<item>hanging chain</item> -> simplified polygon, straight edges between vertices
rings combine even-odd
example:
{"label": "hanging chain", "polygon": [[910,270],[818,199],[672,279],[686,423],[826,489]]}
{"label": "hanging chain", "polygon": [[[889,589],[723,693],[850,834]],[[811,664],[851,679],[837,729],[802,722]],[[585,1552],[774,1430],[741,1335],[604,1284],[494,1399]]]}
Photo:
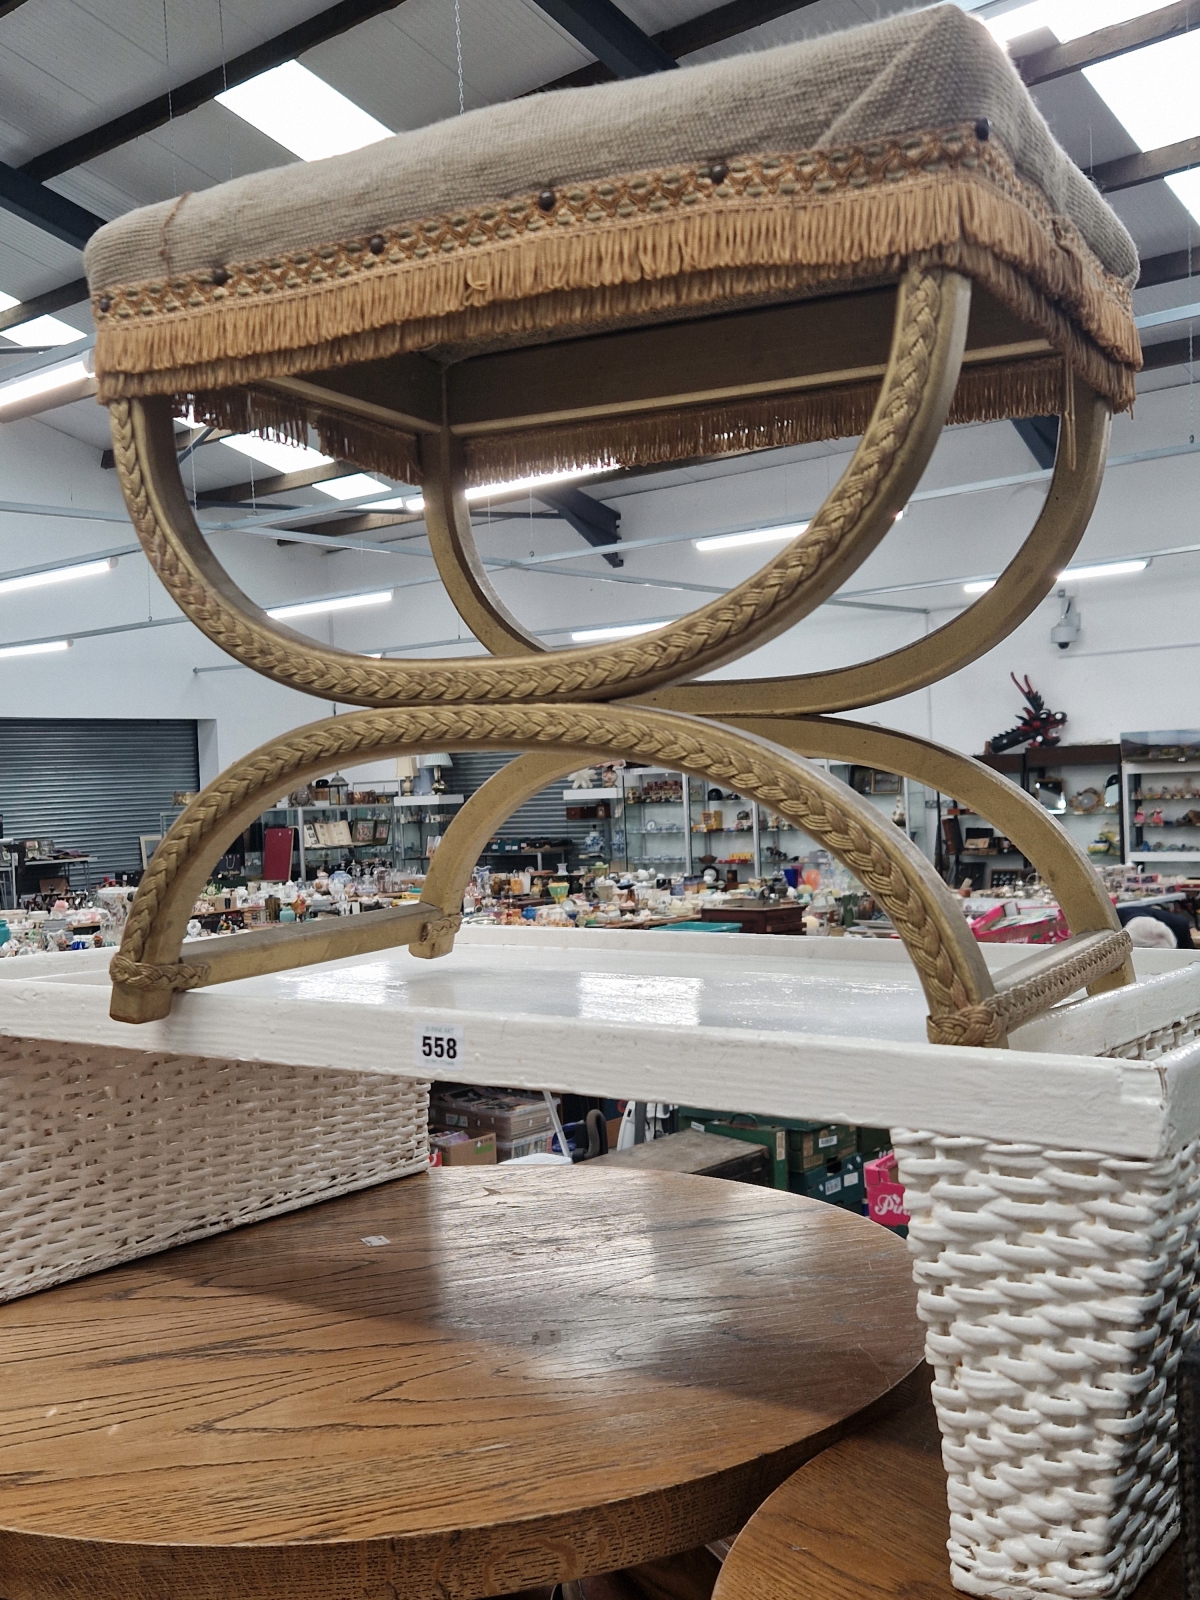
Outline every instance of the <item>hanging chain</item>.
{"label": "hanging chain", "polygon": [[460,5],[460,0],[454,0],[454,12],[459,113],[461,116],[465,109],[465,104]]}
{"label": "hanging chain", "polygon": [[[223,16],[223,0],[217,0],[220,52],[222,76],[222,92],[228,92],[227,54]],[[234,176],[233,131],[233,118],[225,117],[229,178],[231,182]]]}

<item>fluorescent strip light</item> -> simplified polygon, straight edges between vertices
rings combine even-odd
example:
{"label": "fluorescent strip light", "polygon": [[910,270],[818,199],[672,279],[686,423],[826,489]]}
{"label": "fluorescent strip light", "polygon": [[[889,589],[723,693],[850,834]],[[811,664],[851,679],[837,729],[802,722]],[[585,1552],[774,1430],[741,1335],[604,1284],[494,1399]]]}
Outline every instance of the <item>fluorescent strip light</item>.
{"label": "fluorescent strip light", "polygon": [[270,617],[280,620],[379,605],[392,602],[394,590],[388,590],[294,604],[269,609],[267,613]]}
{"label": "fluorescent strip light", "polygon": [[1149,558],[1136,558],[1067,568],[1059,576],[1061,580],[1127,575],[1143,571],[1150,565]]}
{"label": "fluorescent strip light", "polygon": [[282,474],[332,464],[332,458],[308,447],[261,438],[255,435],[232,435],[221,440],[222,444],[239,453],[272,468],[276,472]]}
{"label": "fluorescent strip light", "polygon": [[0,386],[0,413],[31,399],[82,383],[88,382],[92,376],[85,362],[81,359],[69,363],[44,369]]}
{"label": "fluorescent strip light", "polygon": [[356,499],[379,493],[382,487],[376,479],[364,473],[355,473],[344,477],[327,480],[313,485],[319,492],[339,501],[346,501]]}
{"label": "fluorescent strip light", "polygon": [[1157,327],[1200,318],[1200,302],[1198,302],[1153,313],[1149,313],[1135,318],[1135,326],[1141,329]]}
{"label": "fluorescent strip light", "polygon": [[71,646],[71,640],[63,639],[34,644],[0,647],[0,658],[10,658],[57,653],[68,650]]}
{"label": "fluorescent strip light", "polygon": [[575,643],[598,642],[606,640],[622,639],[632,637],[654,631],[666,625],[660,622],[608,626],[581,630],[570,633],[570,638]]}
{"label": "fluorescent strip light", "polygon": [[0,595],[42,587],[109,572],[117,566],[117,557],[105,559],[0,579]]}
{"label": "fluorescent strip light", "polygon": [[809,526],[808,522],[760,529],[739,533],[705,537],[694,541],[695,549],[702,551],[716,551],[761,544],[788,541],[802,534]]}
{"label": "fluorescent strip light", "polygon": [[[85,333],[52,316],[43,315],[4,330],[3,338],[20,347],[68,345],[86,338]],[[21,303],[16,297],[0,291],[0,311],[9,310]]]}
{"label": "fluorescent strip light", "polygon": [[357,150],[392,136],[392,131],[294,59],[216,95],[218,102],[305,162]]}
{"label": "fluorescent strip light", "polygon": [[[1132,558],[1105,563],[1100,563],[1068,568],[1058,575],[1058,583],[1071,579],[1127,575],[1145,570],[1150,565],[1150,558]],[[997,579],[971,581],[962,585],[964,594],[976,596],[987,592],[995,586]]]}
{"label": "fluorescent strip light", "polygon": [[496,495],[517,493],[593,475],[604,468],[597,466],[588,466],[533,475],[506,481],[471,487],[466,490],[467,501],[477,501]]}
{"label": "fluorescent strip light", "polygon": [[[473,503],[493,497],[521,492],[594,475],[607,469],[599,465],[593,465],[471,487],[466,490],[466,500]],[[372,503],[366,510],[400,510],[419,515],[424,509],[424,496],[417,494],[394,496]]]}

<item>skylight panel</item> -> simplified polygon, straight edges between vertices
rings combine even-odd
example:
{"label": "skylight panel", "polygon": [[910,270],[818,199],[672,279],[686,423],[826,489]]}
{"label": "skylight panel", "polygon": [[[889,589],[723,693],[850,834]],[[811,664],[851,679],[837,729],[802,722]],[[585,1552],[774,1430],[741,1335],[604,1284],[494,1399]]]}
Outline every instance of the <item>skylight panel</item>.
{"label": "skylight panel", "polygon": [[1200,70],[1200,32],[1193,32],[1151,45],[1083,70],[1085,76],[1142,151],[1174,143],[1200,132],[1200,96],[1196,91],[1197,74]]}
{"label": "skylight panel", "polygon": [[[20,347],[60,346],[78,342],[86,337],[85,333],[52,316],[44,315],[3,331],[3,337]],[[21,303],[17,298],[0,291],[0,311],[11,309]]]}
{"label": "skylight panel", "polygon": [[1169,177],[1165,180],[1167,185],[1196,220],[1200,222],[1200,169],[1194,169]]}
{"label": "skylight panel", "polygon": [[225,446],[270,468],[277,473],[284,474],[331,464],[332,458],[306,446],[299,446],[261,438],[251,435],[232,435],[221,440]]}
{"label": "skylight panel", "polygon": [[371,476],[361,473],[356,473],[333,479],[326,480],[314,485],[318,491],[339,501],[346,501],[387,492],[384,486]]}
{"label": "skylight panel", "polygon": [[294,59],[216,95],[217,101],[305,162],[356,150],[392,136],[392,131]]}
{"label": "skylight panel", "polygon": [[1032,0],[1027,4],[983,21],[996,40],[1005,43],[1046,26],[1061,44],[1142,15],[1160,8],[1164,0]]}

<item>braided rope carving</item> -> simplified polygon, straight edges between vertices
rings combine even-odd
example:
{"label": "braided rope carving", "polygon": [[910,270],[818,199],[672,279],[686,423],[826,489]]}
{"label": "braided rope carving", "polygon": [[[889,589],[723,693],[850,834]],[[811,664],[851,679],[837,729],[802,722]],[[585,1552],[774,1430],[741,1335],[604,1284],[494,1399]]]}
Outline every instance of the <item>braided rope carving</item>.
{"label": "braided rope carving", "polygon": [[137,990],[163,992],[184,992],[207,984],[210,968],[206,964],[186,962],[160,963],[142,962],[119,950],[110,963],[109,972],[113,981]]}
{"label": "braided rope carving", "polygon": [[846,471],[806,531],[747,582],[673,625],[615,646],[484,660],[380,661],[324,650],[259,620],[213,588],[198,571],[177,534],[157,512],[149,492],[135,434],[131,401],[115,401],[110,405],[114,458],[134,527],[156,574],[187,616],[218,646],[248,667],[301,691],[354,704],[382,705],[610,698],[637,693],[641,685],[683,675],[721,657],[736,640],[741,654],[767,629],[774,615],[810,589],[817,603],[823,578],[871,507],[911,432],[929,383],[946,285],[942,271],[911,268],[900,294],[891,360],[876,412]]}
{"label": "braided rope carving", "polygon": [[672,714],[588,706],[481,706],[364,711],[314,724],[268,744],[226,771],[193,801],[165,837],[141,881],[126,924],[119,959],[141,964],[150,934],[182,870],[205,853],[218,857],[225,844],[225,820],[257,797],[276,795],[309,768],[351,761],[390,747],[421,749],[488,744],[498,748],[560,746],[611,751],[673,767],[702,772],[788,816],[847,865],[888,910],[916,966],[934,1015],[961,1010],[976,997],[964,954],[945,939],[931,911],[932,897],[941,886],[915,862],[888,848],[892,841],[881,822],[875,837],[869,812],[856,817],[852,800],[840,805],[829,791],[833,783],[798,759],[787,760],[720,726],[700,725]]}
{"label": "braided rope carving", "polygon": [[424,944],[455,935],[461,926],[463,918],[461,913],[452,913],[430,920],[422,924],[418,937],[414,942]]}
{"label": "braided rope carving", "polygon": [[1017,983],[955,1013],[927,1018],[927,1035],[932,1043],[988,1047],[1000,1043],[1008,1032],[1041,1013],[1061,999],[1123,965],[1133,948],[1131,936],[1123,929],[1090,939],[1086,948],[1074,953],[1064,952],[1063,958],[1053,967],[1033,978]]}

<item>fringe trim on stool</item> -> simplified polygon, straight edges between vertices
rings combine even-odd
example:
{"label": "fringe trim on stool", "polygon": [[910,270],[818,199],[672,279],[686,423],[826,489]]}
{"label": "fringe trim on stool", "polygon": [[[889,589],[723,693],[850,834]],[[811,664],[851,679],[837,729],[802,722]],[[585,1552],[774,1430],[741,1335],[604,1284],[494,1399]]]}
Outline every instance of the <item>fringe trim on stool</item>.
{"label": "fringe trim on stool", "polygon": [[[832,389],[603,419],[470,438],[465,442],[467,483],[472,486],[534,474],[584,468],[637,470],[690,460],[856,436],[864,431],[879,394],[878,381]],[[416,436],[255,385],[245,388],[181,397],[178,406],[206,424],[239,432],[257,432],[292,444],[306,444],[313,429],[325,454],[406,483],[421,483],[419,448]],[[959,423],[1067,413],[1068,397],[1064,363],[1058,355],[1025,361],[962,369],[947,421]]]}
{"label": "fringe trim on stool", "polygon": [[1128,286],[1105,270],[1070,220],[1053,212],[1042,191],[1019,177],[997,141],[980,142],[971,129],[950,129],[887,139],[847,150],[749,156],[731,161],[718,184],[704,167],[645,173],[559,189],[549,215],[531,195],[292,254],[166,281],[98,289],[92,298],[97,327],[96,363],[101,401],[155,393],[208,392],[407,351],[582,329],[596,324],[739,303],[897,275],[912,257],[954,266],[981,281],[1016,314],[1046,335],[1082,377],[1121,408],[1130,406],[1140,353]]}

